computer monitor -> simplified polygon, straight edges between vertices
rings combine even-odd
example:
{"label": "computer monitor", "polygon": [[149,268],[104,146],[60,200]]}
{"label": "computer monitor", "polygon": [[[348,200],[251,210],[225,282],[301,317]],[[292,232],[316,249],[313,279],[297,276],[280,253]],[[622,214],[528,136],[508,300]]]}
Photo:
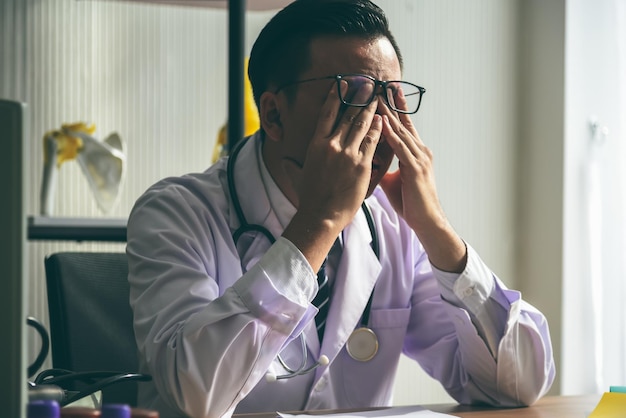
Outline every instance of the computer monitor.
{"label": "computer monitor", "polygon": [[0,208],[0,331],[2,338],[0,345],[0,369],[3,375],[0,379],[0,407],[2,416],[24,418],[27,400],[26,353],[26,341],[25,337],[26,319],[26,290],[23,279],[27,277],[26,246],[26,221],[25,210],[27,197],[24,191],[24,186],[27,182],[28,172],[23,165],[23,156],[28,154],[27,113],[25,104],[17,102],[0,99],[0,143],[2,147],[0,151],[0,181],[5,192]]}

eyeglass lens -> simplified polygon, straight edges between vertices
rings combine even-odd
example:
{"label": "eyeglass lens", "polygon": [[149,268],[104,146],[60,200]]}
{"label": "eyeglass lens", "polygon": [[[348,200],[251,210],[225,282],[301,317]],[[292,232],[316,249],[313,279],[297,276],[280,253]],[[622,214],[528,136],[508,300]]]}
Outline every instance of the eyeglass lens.
{"label": "eyeglass lens", "polygon": [[[417,86],[410,83],[399,81],[387,82],[385,94],[387,102],[393,110],[402,112],[411,113],[416,112],[419,106],[421,97],[421,93]],[[377,82],[369,78],[357,75],[350,75],[348,76],[341,76],[339,82],[343,81],[347,83],[347,89],[341,98],[346,104],[354,106],[364,106],[370,103],[376,92]],[[400,90],[404,96],[404,100],[400,98],[399,94]]]}

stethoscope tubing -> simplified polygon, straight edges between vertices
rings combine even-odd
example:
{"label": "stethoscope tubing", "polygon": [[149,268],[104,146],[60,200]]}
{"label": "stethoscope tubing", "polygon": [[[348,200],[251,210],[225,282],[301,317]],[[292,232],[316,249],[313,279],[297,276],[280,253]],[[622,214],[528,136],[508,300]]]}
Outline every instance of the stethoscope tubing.
{"label": "stethoscope tubing", "polygon": [[240,141],[235,147],[232,153],[228,158],[227,167],[227,179],[228,187],[232,203],[239,221],[240,225],[233,233],[233,239],[236,246],[242,234],[249,232],[258,232],[264,235],[268,239],[271,244],[275,244],[275,238],[267,228],[257,224],[250,224],[248,223],[238,198],[234,178],[234,168],[236,159],[239,153],[245,144],[246,139]]}

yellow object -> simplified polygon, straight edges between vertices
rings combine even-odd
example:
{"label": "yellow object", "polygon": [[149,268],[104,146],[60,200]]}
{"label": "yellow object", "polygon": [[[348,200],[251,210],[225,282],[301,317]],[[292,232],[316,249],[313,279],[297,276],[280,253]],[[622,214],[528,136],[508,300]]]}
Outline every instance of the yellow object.
{"label": "yellow object", "polygon": [[46,137],[53,137],[57,143],[56,160],[56,166],[59,167],[66,161],[75,159],[80,151],[83,147],[83,141],[82,139],[71,134],[73,132],[82,132],[90,135],[94,133],[96,128],[94,124],[90,125],[89,126],[82,122],[70,124],[63,124],[60,130],[46,132],[43,139],[44,141],[44,161],[49,161],[50,156],[48,155],[49,149],[46,145]]}
{"label": "yellow object", "polygon": [[[260,126],[260,121],[258,111],[254,99],[251,84],[247,76],[248,59],[246,58],[244,65],[244,136],[249,136],[256,132]],[[216,162],[222,156],[227,155],[228,149],[228,121],[219,130],[215,146],[213,151],[212,162]]]}
{"label": "yellow object", "polygon": [[592,413],[587,418],[622,418],[626,416],[626,393],[612,392],[605,392],[600,401]]}

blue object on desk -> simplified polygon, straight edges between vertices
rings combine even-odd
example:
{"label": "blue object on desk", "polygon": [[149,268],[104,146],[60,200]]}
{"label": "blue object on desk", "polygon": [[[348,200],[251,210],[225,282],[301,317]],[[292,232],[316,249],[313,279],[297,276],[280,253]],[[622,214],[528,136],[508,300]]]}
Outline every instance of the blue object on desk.
{"label": "blue object on desk", "polygon": [[625,393],[626,393],[626,386],[610,386],[610,392]]}

